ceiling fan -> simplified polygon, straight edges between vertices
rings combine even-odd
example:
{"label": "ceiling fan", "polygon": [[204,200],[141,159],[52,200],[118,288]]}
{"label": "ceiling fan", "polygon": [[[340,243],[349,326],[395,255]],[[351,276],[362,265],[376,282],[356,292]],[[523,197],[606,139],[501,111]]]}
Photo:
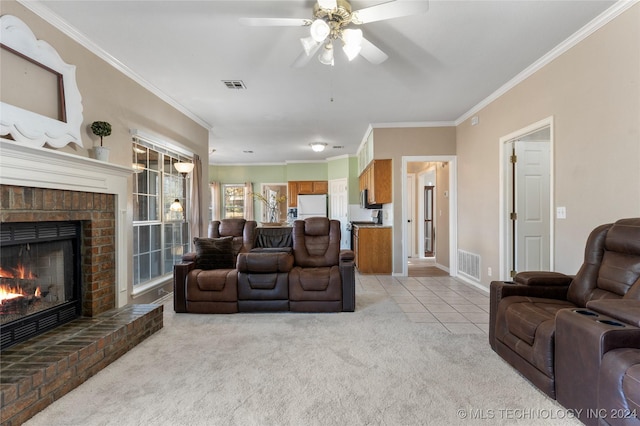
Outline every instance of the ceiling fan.
{"label": "ceiling fan", "polygon": [[341,41],[343,50],[349,61],[360,55],[373,64],[379,64],[385,61],[389,56],[364,37],[361,29],[351,28],[351,24],[358,25],[422,13],[428,11],[428,1],[393,1],[353,11],[350,4],[347,0],[318,0],[314,6],[312,19],[282,18],[241,18],[240,22],[245,25],[252,26],[310,26],[310,35],[300,39],[304,50],[292,66],[299,67],[305,66],[314,55],[321,49],[318,60],[325,65],[334,65],[334,42]]}

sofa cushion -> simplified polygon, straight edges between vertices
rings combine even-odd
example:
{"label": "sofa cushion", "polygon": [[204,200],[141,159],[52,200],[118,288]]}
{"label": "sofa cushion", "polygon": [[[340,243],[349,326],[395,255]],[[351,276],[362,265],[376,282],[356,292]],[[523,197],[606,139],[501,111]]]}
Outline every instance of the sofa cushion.
{"label": "sofa cushion", "polygon": [[331,267],[320,267],[318,268],[298,268],[298,271],[300,279],[300,285],[304,291],[326,291],[330,283]]}
{"label": "sofa cushion", "polygon": [[196,251],[196,269],[210,270],[215,269],[233,269],[235,266],[235,257],[232,244],[233,237],[211,238],[200,238],[196,237],[193,239]]}
{"label": "sofa cushion", "polygon": [[533,345],[538,327],[546,321],[553,321],[558,310],[564,308],[573,306],[565,303],[561,304],[555,303],[545,303],[543,298],[542,300],[536,300],[524,301],[512,304],[506,309],[505,316],[506,324],[509,332],[524,341],[529,345]]}
{"label": "sofa cushion", "polygon": [[553,378],[553,359],[554,347],[553,343],[555,332],[555,315],[561,309],[574,307],[574,305],[566,301],[552,299],[536,298],[524,296],[511,296],[502,300],[499,305],[496,320],[495,338],[516,354],[524,359],[548,377]]}
{"label": "sofa cushion", "polygon": [[238,281],[234,278],[236,274],[235,270],[223,269],[215,269],[213,270],[194,270],[193,275],[194,276],[198,287],[201,291],[220,292],[224,290],[227,285],[231,275],[232,280],[234,284]]}

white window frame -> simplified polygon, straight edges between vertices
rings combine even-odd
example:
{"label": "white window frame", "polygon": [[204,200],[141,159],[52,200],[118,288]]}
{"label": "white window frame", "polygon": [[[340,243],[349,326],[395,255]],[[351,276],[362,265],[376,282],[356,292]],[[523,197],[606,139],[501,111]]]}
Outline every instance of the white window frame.
{"label": "white window frame", "polygon": [[[132,145],[133,149],[134,187],[133,198],[134,206],[138,206],[138,197],[156,198],[157,214],[150,218],[137,218],[138,211],[134,211],[133,230],[133,297],[165,283],[172,277],[172,265],[181,261],[182,254],[188,252],[190,240],[187,210],[190,205],[190,191],[188,180],[177,172],[173,166],[174,162],[192,162],[192,157],[181,149],[170,144],[151,141],[134,136]],[[139,251],[142,246],[139,236],[143,227],[151,229],[156,226],[160,227],[159,234],[154,246],[151,246],[153,240],[149,234],[149,245],[146,251]],[[139,173],[155,174],[156,181],[153,194],[145,187],[146,192],[141,192],[137,186]],[[136,148],[152,151],[158,157],[154,169],[145,155],[136,152]],[[171,211],[169,207],[177,198],[183,208],[182,212]],[[148,258],[147,271],[141,271],[139,262],[146,254]],[[144,161],[137,161],[137,155],[141,155]],[[176,188],[175,183],[181,183],[180,187]]]}

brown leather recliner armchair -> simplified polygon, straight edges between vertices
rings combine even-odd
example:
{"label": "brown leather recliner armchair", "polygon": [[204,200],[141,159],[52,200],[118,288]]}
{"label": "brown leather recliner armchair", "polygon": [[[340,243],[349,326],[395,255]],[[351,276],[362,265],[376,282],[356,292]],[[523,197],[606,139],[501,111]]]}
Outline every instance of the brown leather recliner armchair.
{"label": "brown leather recliner armchair", "polygon": [[181,264],[174,265],[174,312],[213,313],[238,313],[237,271],[235,267],[238,253],[248,252],[254,247],[257,223],[243,219],[224,219],[220,221],[212,221],[209,226],[208,234],[209,238],[220,238],[227,237],[231,238],[231,246],[233,257],[230,261],[228,267],[216,269],[206,269],[198,268],[198,261],[196,253],[189,253],[184,255]]}
{"label": "brown leather recliner armchair", "polygon": [[[623,300],[633,306],[640,307],[640,218],[618,220],[615,224],[601,225],[591,232],[586,245],[584,262],[575,277],[551,272],[526,272],[518,274],[514,279],[515,283],[497,281],[491,282],[489,339],[492,349],[550,397],[556,398],[556,390],[560,389],[565,400],[590,405],[593,409],[597,404],[594,400],[598,384],[596,379],[589,385],[576,390],[575,377],[582,377],[586,371],[579,371],[578,365],[589,365],[594,366],[597,377],[600,360],[605,352],[616,348],[640,345],[640,335],[636,334],[639,328],[630,325],[613,326],[608,312],[602,315],[585,308],[593,304],[597,308],[600,299]],[[584,328],[584,337],[575,342],[573,329]],[[557,371],[558,355],[563,366],[561,371]],[[556,323],[564,324],[556,334]],[[573,404],[564,402],[558,397],[559,402],[565,406]]]}
{"label": "brown leather recliner armchair", "polygon": [[291,311],[304,312],[330,312],[353,311],[355,307],[355,274],[353,265],[354,253],[350,250],[340,250],[340,243],[341,236],[340,227],[340,222],[323,217],[312,217],[304,220],[298,220],[294,222],[292,234],[293,240],[293,253],[295,261],[293,269],[289,272],[289,305]]}

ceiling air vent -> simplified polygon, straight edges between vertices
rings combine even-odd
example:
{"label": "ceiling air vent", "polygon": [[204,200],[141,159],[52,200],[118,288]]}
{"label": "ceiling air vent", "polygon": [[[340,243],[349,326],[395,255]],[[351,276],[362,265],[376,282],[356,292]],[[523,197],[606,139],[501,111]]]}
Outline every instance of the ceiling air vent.
{"label": "ceiling air vent", "polygon": [[224,80],[222,81],[228,89],[242,90],[246,89],[246,87],[243,81],[241,80]]}

